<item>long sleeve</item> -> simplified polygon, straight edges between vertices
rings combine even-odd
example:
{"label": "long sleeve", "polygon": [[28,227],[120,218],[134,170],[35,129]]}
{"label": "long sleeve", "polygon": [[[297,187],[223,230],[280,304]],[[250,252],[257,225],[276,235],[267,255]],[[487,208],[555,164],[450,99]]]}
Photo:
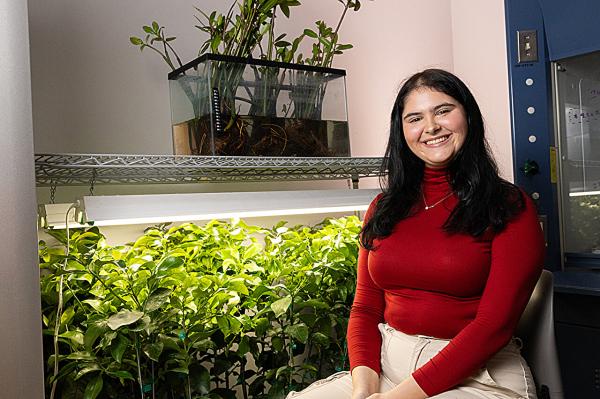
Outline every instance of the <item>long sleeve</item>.
{"label": "long sleeve", "polygon": [[[369,251],[361,246],[359,250],[357,270],[357,284],[349,321],[347,336],[349,356],[351,370],[358,366],[366,366],[380,373],[381,369],[380,359],[381,343],[381,337],[377,325],[383,321],[384,301],[383,290],[374,283],[370,275],[368,265]],[[364,223],[368,221],[374,211],[375,205],[380,197],[379,194],[372,202],[365,216]]]}
{"label": "long sleeve", "polygon": [[508,223],[504,230],[494,237],[491,244],[491,262],[489,275],[478,306],[475,318],[462,329],[441,352],[413,373],[413,377],[422,389],[430,396],[436,395],[453,387],[471,375],[510,340],[522,313],[541,273],[545,250],[543,238],[534,206],[530,199],[526,197],[526,209],[514,220]]}

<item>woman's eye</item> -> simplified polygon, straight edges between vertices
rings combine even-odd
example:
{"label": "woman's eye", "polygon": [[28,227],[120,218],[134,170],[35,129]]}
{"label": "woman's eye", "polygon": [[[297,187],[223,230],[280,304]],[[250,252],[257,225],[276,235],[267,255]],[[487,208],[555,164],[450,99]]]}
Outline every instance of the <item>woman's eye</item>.
{"label": "woman's eye", "polygon": [[414,123],[419,121],[420,120],[422,119],[419,117],[413,117],[415,118],[410,118],[408,121],[408,123]]}
{"label": "woman's eye", "polygon": [[443,109],[439,109],[437,113],[439,115],[445,114],[451,111],[449,108],[441,108]]}

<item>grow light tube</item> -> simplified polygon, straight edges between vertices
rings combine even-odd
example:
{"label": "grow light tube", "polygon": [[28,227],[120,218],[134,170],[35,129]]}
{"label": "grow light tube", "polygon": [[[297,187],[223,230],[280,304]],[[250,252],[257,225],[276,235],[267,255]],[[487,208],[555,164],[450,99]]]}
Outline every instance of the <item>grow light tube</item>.
{"label": "grow light tube", "polygon": [[97,226],[106,226],[144,224],[153,224],[165,222],[178,222],[220,219],[278,216],[361,211],[367,210],[370,203],[381,190],[375,189],[346,189],[342,190],[316,190],[294,191],[204,193],[179,194],[84,196],[81,202],[86,221]]}
{"label": "grow light tube", "polygon": [[595,195],[600,195],[600,191],[584,191],[582,192],[573,192],[569,193],[569,196],[572,197],[584,196]]}

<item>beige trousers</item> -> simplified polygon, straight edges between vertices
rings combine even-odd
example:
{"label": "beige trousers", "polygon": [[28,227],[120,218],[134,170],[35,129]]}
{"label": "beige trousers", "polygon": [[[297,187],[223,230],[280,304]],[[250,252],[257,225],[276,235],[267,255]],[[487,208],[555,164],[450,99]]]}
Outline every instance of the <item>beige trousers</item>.
{"label": "beige trousers", "polygon": [[[516,398],[537,399],[533,378],[528,366],[520,354],[520,345],[518,340],[513,338],[510,343],[503,348],[490,359],[482,369],[452,389],[432,397],[438,399],[497,399]],[[379,324],[382,337],[380,392],[386,392],[411,375],[413,371],[420,367],[447,345],[449,341],[425,336],[414,336],[405,334],[394,329],[386,324]],[[352,392],[352,380],[349,371],[344,371],[312,384],[301,392],[292,392],[288,394],[287,399],[350,399]]]}

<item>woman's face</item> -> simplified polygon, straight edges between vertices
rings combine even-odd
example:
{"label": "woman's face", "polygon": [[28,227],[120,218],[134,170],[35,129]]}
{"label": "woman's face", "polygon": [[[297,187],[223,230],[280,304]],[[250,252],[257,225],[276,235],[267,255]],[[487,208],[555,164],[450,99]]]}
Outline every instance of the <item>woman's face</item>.
{"label": "woman's face", "polygon": [[468,129],[466,114],[464,108],[458,101],[444,93],[426,87],[421,87],[413,91],[406,97],[402,117],[402,123],[405,139],[411,151],[431,168],[441,168],[447,166],[463,145]]}

